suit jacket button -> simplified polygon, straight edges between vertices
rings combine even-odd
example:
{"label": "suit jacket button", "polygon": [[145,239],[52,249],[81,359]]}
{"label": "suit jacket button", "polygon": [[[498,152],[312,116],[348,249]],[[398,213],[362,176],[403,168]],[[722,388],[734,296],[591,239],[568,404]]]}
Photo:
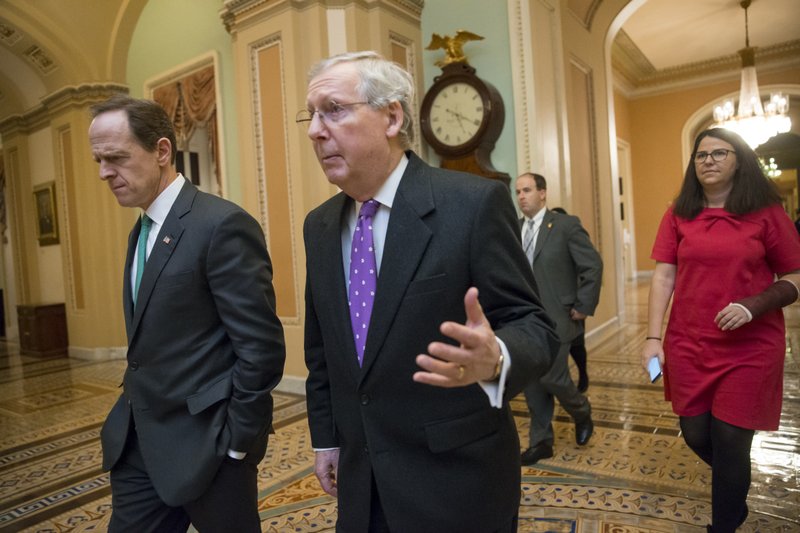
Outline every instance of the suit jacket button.
{"label": "suit jacket button", "polygon": [[370,400],[370,398],[368,394],[363,394],[361,397],[361,404],[365,406],[369,404]]}
{"label": "suit jacket button", "polygon": [[139,364],[138,361],[131,361],[129,364],[129,368],[134,371],[138,369],[139,368]]}

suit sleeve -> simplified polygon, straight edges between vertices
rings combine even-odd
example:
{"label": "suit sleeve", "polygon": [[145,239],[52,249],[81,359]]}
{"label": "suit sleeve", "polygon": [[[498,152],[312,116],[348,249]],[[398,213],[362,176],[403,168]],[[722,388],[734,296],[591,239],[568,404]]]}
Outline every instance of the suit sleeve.
{"label": "suit sleeve", "polygon": [[577,311],[589,316],[593,314],[598,303],[602,280],[603,265],[601,257],[591,242],[588,234],[576,217],[571,227],[567,243],[570,255],[575,266],[577,277],[577,284],[576,299],[574,307]]}
{"label": "suit sleeve", "polygon": [[519,225],[507,189],[498,183],[491,186],[489,194],[483,195],[474,218],[471,247],[471,275],[479,292],[479,300],[495,333],[507,346],[512,362],[510,374],[507,378],[504,399],[508,401],[519,393],[530,380],[542,375],[550,368],[559,346],[553,323],[546,314],[536,294],[532,271],[520,244]]}
{"label": "suit sleeve", "polygon": [[275,294],[272,284],[272,269],[262,230],[256,221],[244,211],[236,210],[231,212],[217,225],[210,239],[207,261],[207,277],[220,320],[232,344],[236,359],[232,373],[232,393],[228,409],[227,425],[231,435],[230,449],[246,452],[271,426],[273,404],[271,392],[281,379],[285,358],[283,328],[276,314]]}
{"label": "suit sleeve", "polygon": [[[305,317],[304,338],[305,360],[309,372],[306,382],[306,390],[308,414],[308,420],[312,442],[312,447],[316,449],[334,448],[339,446],[336,436],[332,407],[331,392],[323,340],[316,311],[314,297],[309,279],[312,271],[311,266],[307,262],[306,275],[305,306],[306,312]],[[314,243],[310,239],[308,227],[310,223],[307,218],[304,228],[304,242],[307,250],[313,249]]]}

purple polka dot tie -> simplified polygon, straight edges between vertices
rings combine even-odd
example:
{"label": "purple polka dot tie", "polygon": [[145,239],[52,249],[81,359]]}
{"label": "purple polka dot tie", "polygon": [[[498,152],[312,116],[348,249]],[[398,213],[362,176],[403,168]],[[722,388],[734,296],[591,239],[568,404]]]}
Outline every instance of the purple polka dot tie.
{"label": "purple polka dot tie", "polygon": [[368,328],[374,301],[377,279],[377,272],[373,239],[372,220],[380,204],[374,200],[369,200],[362,204],[353,236],[351,248],[349,285],[349,304],[351,321],[359,366],[363,365],[363,358]]}

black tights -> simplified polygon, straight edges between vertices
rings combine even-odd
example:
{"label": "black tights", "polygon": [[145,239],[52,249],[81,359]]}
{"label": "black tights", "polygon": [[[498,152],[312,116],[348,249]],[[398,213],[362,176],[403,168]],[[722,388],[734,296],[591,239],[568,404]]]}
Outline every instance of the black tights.
{"label": "black tights", "polygon": [[686,443],[701,459],[712,467],[712,524],[714,533],[732,533],[745,520],[747,512],[746,499],[751,480],[750,452],[754,431],[731,425],[716,418],[709,413],[691,417],[680,417],[680,426]]}

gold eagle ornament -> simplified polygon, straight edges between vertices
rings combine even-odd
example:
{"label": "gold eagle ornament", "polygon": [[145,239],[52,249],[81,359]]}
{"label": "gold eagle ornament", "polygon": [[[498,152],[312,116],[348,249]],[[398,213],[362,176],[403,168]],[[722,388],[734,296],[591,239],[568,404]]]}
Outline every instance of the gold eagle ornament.
{"label": "gold eagle ornament", "polygon": [[446,55],[444,59],[435,62],[436,66],[443,67],[449,64],[459,62],[468,64],[467,59],[463,52],[463,46],[466,42],[476,40],[482,40],[485,38],[472,32],[459,29],[454,37],[446,36],[441,36],[435,33],[432,34],[432,38],[430,44],[425,48],[428,50],[444,49]]}

